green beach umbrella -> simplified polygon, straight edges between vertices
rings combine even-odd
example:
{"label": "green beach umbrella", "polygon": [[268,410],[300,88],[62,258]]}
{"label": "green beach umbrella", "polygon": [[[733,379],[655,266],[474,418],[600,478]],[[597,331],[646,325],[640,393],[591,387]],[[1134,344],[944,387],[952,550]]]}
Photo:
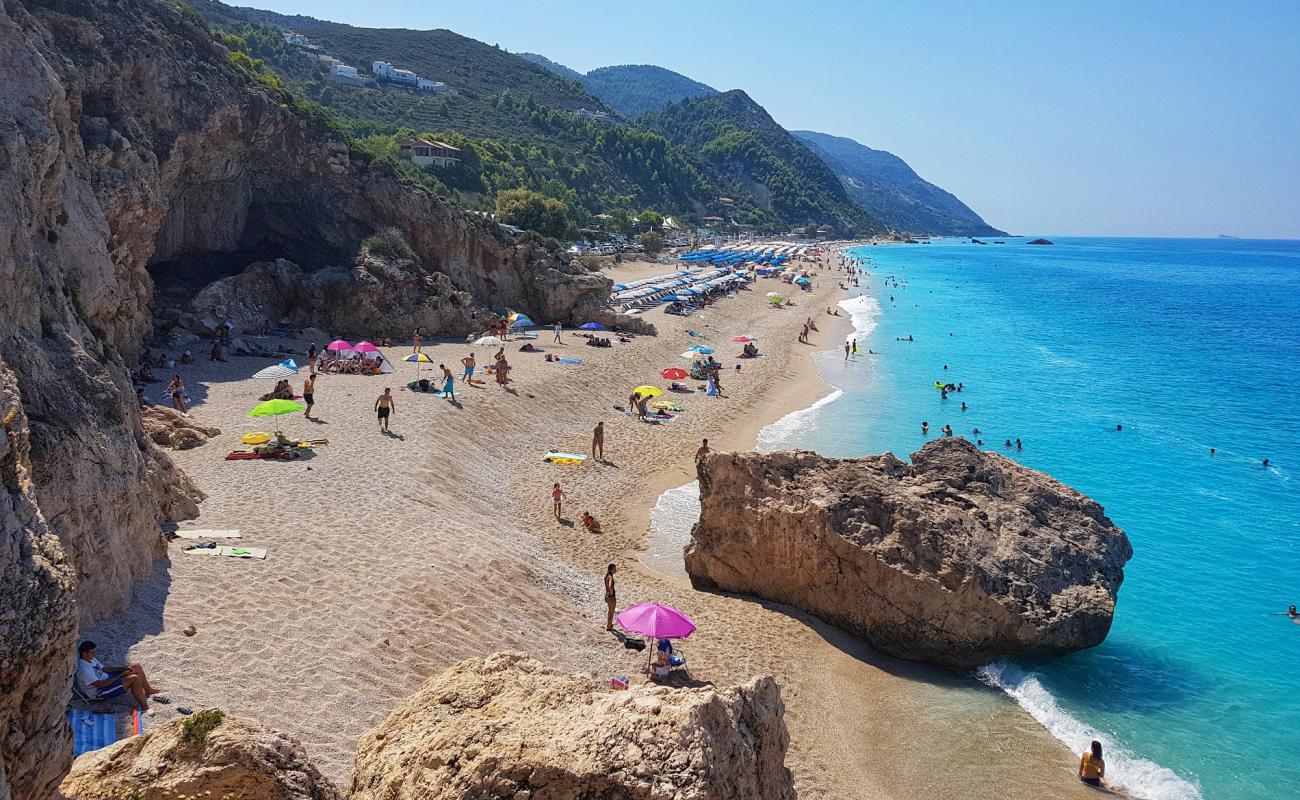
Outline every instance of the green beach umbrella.
{"label": "green beach umbrella", "polygon": [[305,406],[299,404],[293,401],[284,399],[274,399],[260,403],[248,413],[248,417],[258,417],[271,416],[292,413],[305,410]]}

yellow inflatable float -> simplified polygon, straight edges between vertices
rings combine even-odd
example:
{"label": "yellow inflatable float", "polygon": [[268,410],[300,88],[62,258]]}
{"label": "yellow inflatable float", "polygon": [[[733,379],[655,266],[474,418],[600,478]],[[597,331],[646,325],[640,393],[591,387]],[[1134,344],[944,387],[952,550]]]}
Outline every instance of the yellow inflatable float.
{"label": "yellow inflatable float", "polygon": [[254,445],[260,445],[269,442],[272,437],[271,434],[264,432],[251,432],[243,435],[242,440],[245,444]]}

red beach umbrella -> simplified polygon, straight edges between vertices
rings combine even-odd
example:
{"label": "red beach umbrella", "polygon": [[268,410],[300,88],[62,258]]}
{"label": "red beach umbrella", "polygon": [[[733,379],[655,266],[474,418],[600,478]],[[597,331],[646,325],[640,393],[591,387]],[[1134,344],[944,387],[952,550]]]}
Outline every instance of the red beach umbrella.
{"label": "red beach umbrella", "polygon": [[686,371],[680,368],[673,367],[662,370],[660,374],[664,378],[668,380],[679,380],[684,379],[689,375]]}

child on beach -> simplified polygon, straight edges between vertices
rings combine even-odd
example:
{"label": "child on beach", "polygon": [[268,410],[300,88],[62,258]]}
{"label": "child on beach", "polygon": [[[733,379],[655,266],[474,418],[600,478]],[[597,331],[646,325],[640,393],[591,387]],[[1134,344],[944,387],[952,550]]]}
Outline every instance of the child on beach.
{"label": "child on beach", "polygon": [[553,489],[551,494],[553,502],[554,517],[558,520],[562,518],[562,502],[566,496],[561,487],[560,483],[556,482],[553,486]]}

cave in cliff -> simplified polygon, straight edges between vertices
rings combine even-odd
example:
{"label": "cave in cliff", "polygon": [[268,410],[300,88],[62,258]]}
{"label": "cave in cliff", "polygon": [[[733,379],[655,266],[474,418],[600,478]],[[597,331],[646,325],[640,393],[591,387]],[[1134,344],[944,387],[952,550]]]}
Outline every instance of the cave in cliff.
{"label": "cave in cliff", "polygon": [[147,267],[158,291],[173,289],[197,290],[225,277],[240,274],[250,263],[285,258],[310,271],[347,262],[354,256],[360,240],[373,231],[367,227],[344,217],[311,198],[310,194],[288,187],[245,189],[238,180],[207,185],[172,201],[156,237],[154,255]]}

